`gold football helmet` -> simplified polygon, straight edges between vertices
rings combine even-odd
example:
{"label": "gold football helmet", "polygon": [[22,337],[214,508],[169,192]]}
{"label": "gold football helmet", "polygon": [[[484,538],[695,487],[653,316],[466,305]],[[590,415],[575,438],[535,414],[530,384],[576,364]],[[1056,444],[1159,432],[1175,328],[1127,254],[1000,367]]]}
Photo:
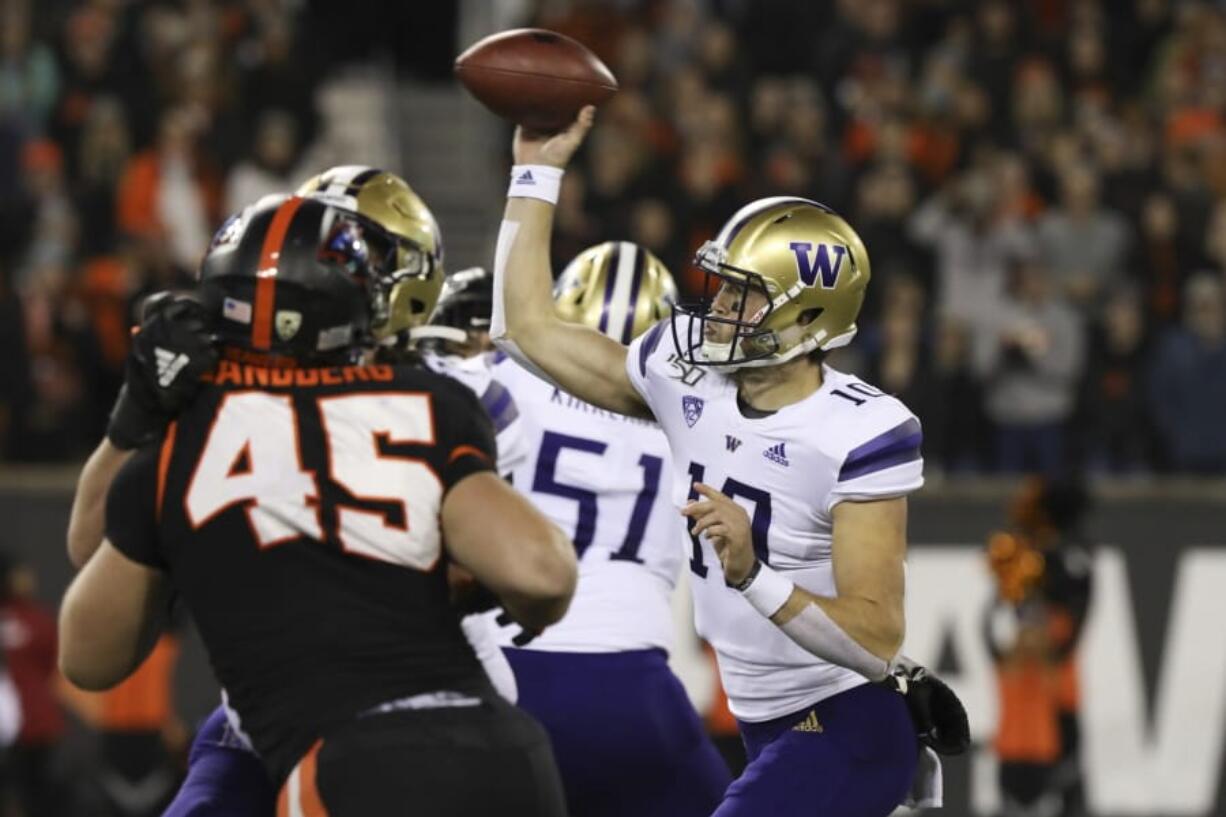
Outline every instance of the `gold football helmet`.
{"label": "gold football helmet", "polygon": [[564,270],[555,285],[556,311],[563,320],[587,325],[626,345],[655,323],[670,314],[677,295],[677,289],[672,276],[663,263],[644,247],[625,241],[610,241],[588,248],[575,257]]}
{"label": "gold football helmet", "polygon": [[[728,220],[716,237],[701,246],[694,262],[706,274],[701,302],[677,305],[671,325],[678,356],[689,364],[729,368],[777,365],[812,351],[837,348],[850,342],[857,330],[856,323],[870,276],[870,260],[861,239],[846,221],[824,205],[799,197],[772,197],[750,203]],[[739,291],[756,290],[765,296],[766,304],[753,315],[745,315],[747,298],[739,297],[739,310],[735,316],[714,315],[709,307],[723,284],[729,284]],[[732,325],[736,329],[728,342],[722,344],[709,339],[708,324]]]}
{"label": "gold football helmet", "polygon": [[388,287],[381,300],[376,306],[371,329],[376,339],[382,339],[426,323],[435,309],[444,283],[443,246],[438,225],[428,207],[403,179],[389,172],[363,166],[350,165],[333,167],[305,182],[297,191],[297,195],[313,197],[355,211],[380,225],[397,240],[396,255],[387,281]]}

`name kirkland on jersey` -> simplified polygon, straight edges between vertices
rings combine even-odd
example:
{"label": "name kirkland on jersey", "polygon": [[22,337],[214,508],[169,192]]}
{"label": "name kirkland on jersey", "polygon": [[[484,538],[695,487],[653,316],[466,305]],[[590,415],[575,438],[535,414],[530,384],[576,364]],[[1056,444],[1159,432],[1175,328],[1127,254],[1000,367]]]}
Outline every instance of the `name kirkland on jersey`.
{"label": "name kirkland on jersey", "polygon": [[[678,508],[693,498],[692,482],[706,482],[733,498],[750,513],[754,549],[762,560],[800,586],[819,595],[834,595],[831,510],[840,501],[900,497],[922,486],[919,422],[900,401],[845,373],[825,367],[822,387],[807,398],[762,418],[746,418],[737,406],[735,381],[712,370],[706,377],[690,378],[673,356],[667,326],[659,325],[634,341],[626,358],[629,378],[660,422],[674,455],[673,501]],[[724,583],[716,553],[705,537],[690,538],[690,560],[697,629],[719,654],[721,675],[733,714],[746,722],[777,718],[866,682],[857,672],[826,662],[804,650]]]}
{"label": "name kirkland on jersey", "polygon": [[593,415],[613,421],[633,424],[659,431],[658,425],[648,420],[612,412],[590,404],[555,386],[549,398],[551,404]]}

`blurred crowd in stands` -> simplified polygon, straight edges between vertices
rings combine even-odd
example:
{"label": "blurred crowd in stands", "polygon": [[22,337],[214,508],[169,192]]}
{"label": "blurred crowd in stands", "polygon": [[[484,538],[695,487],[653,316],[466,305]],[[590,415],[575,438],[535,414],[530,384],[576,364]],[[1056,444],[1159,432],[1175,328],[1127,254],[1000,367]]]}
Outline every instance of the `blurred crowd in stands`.
{"label": "blurred crowd in stands", "polygon": [[0,439],[5,459],[50,460],[73,458],[98,439],[120,381],[133,302],[150,291],[187,282],[225,212],[264,193],[291,187],[298,177],[294,163],[316,124],[313,90],[315,72],[298,27],[281,0],[250,0],[240,3],[136,3],[114,0],[68,3],[0,0],[0,347]]}
{"label": "blurred crowd in stands", "polygon": [[[692,287],[689,254],[739,206],[754,197],[785,193],[819,199],[846,215],[868,243],[874,276],[858,342],[833,360],[903,397],[923,418],[930,472],[1055,472],[1076,464],[1098,474],[1226,473],[1226,105],[1226,13],[1220,4],[1190,0],[542,0],[525,4],[536,24],[566,32],[593,47],[618,75],[622,89],[602,111],[581,165],[568,174],[559,211],[555,266],[592,242],[622,236],[646,244]],[[326,65],[319,43],[345,41],[315,7],[281,0],[180,0],[173,2],[0,0],[0,456],[11,461],[77,458],[99,436],[120,375],[132,305],[145,292],[186,281],[223,214],[263,193],[290,188],[307,172],[302,151],[319,125],[313,94]],[[441,39],[411,35],[409,11],[384,38],[403,51]]]}
{"label": "blurred crowd in stands", "polygon": [[835,0],[711,0],[704,3],[542,3],[537,22],[593,45],[618,76],[622,89],[599,114],[582,171],[569,173],[559,214],[558,258],[609,235],[625,235],[654,249],[676,273],[688,274],[690,253],[740,205],[758,196],[789,194],[818,199],[848,217],[870,249],[873,279],[858,341],[833,361],[902,396],[923,419],[930,471],[1056,472],[1075,466],[1125,476],[1166,471],[1226,474],[1226,73],[1226,11],[1221,4],[1159,0]]}

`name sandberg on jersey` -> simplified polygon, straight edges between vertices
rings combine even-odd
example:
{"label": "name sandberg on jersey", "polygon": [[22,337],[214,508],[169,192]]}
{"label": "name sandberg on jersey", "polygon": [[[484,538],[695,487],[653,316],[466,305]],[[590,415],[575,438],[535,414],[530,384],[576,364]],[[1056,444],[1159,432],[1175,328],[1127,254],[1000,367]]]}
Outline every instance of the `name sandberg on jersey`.
{"label": "name sandberg on jersey", "polygon": [[[670,505],[665,488],[671,467],[666,439],[656,424],[598,409],[536,377],[509,358],[499,355],[492,376],[509,390],[517,406],[529,455],[511,470],[512,483],[540,510],[573,538],[579,557],[579,582],[566,617],[524,646],[528,649],[564,652],[610,652],[654,648],[671,649],[673,627],[670,600],[684,556],[685,531],[681,518]],[[510,647],[520,628],[511,625],[501,630],[503,644]]]}
{"label": "name sandberg on jersey", "polygon": [[[674,458],[673,499],[678,508],[696,496],[691,483],[704,482],[732,497],[750,513],[754,548],[760,559],[802,588],[826,597],[836,595],[832,561],[832,508],[843,500],[869,500],[903,496],[923,485],[920,423],[900,401],[845,373],[824,366],[822,387],[809,397],[765,417],[747,418],[739,410],[735,380],[714,370],[686,365],[677,360],[664,322],[632,342],[627,359],[627,375],[662,425]],[[759,722],[786,715],[866,682],[862,675],[823,660],[804,650],[727,585],[713,547],[704,537],[691,538],[690,566],[697,632],[714,647],[731,712],[742,721]]]}

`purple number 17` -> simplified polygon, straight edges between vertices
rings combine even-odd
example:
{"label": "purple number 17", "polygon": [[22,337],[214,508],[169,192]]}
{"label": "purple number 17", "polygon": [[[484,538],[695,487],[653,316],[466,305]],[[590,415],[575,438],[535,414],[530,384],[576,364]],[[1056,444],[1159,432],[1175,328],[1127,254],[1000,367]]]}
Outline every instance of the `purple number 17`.
{"label": "purple number 17", "polygon": [[[772,517],[771,496],[768,492],[745,484],[730,477],[724,481],[722,492],[732,498],[741,497],[755,503],[751,519],[751,529],[752,543],[757,558],[764,564],[769,564],[768,535]],[[704,561],[702,548],[698,537],[691,533],[692,555],[690,561],[691,571],[699,577],[706,578],[708,569]],[[704,481],[705,465],[691,461],[689,469],[691,483]],[[690,501],[699,499],[699,495],[691,485],[689,496]],[[692,519],[688,526],[692,527]]]}

